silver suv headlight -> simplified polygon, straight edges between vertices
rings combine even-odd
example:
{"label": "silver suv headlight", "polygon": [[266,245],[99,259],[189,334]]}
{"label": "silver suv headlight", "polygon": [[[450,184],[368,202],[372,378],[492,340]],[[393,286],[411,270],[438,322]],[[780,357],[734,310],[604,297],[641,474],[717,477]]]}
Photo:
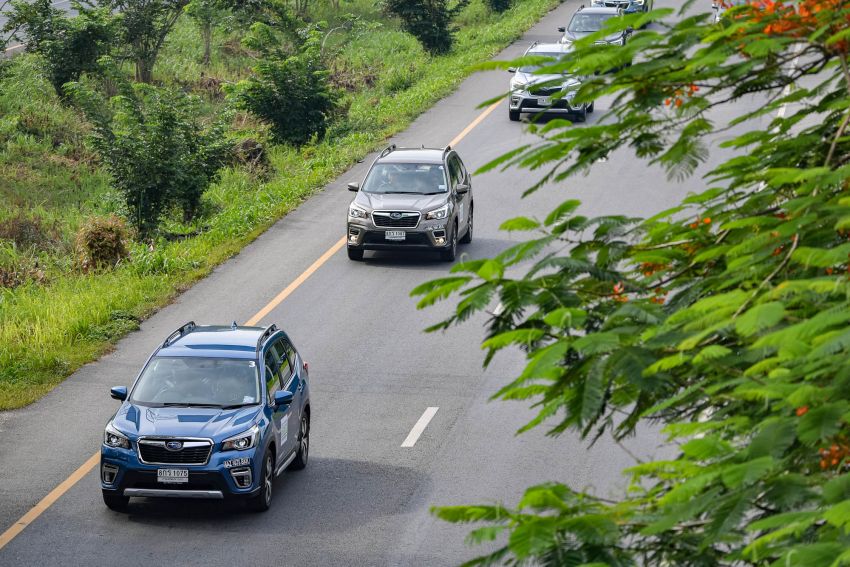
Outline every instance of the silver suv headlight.
{"label": "silver suv headlight", "polygon": [[429,212],[425,215],[426,220],[438,220],[447,218],[449,205],[447,203],[441,207],[433,210]]}
{"label": "silver suv headlight", "polygon": [[106,425],[104,436],[104,444],[110,447],[130,449],[130,444],[129,439],[123,434],[116,429],[114,427],[111,422]]}
{"label": "silver suv headlight", "polygon": [[226,439],[222,444],[222,451],[233,450],[245,450],[255,447],[259,436],[259,427],[255,424],[252,428],[238,435]]}
{"label": "silver suv headlight", "polygon": [[349,206],[349,212],[348,214],[349,218],[367,218],[368,216],[367,212],[363,209],[354,205]]}

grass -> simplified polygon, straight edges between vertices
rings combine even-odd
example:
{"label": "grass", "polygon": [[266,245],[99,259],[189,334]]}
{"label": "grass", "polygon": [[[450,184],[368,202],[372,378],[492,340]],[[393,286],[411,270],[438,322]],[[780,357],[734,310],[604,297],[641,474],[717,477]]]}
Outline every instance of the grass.
{"label": "grass", "polygon": [[[215,213],[203,220],[203,232],[195,237],[179,241],[158,241],[151,251],[147,245],[135,244],[129,261],[109,272],[93,274],[78,273],[69,262],[57,260],[46,284],[34,280],[18,287],[0,289],[0,410],[21,407],[38,399],[82,365],[108,351],[114,341],[138,326],[139,322],[246,245],[276,221],[390,137],[408,126],[413,119],[454,90],[471,71],[471,67],[495,55],[560,1],[556,0],[523,0],[500,18],[489,14],[475,1],[461,17],[466,26],[459,32],[453,53],[436,58],[428,57],[413,39],[388,25],[340,45],[337,60],[344,72],[355,78],[369,78],[366,87],[348,93],[349,116],[335,125],[326,140],[303,147],[273,146],[269,158],[276,174],[264,183],[245,171],[229,169],[205,195],[205,205]],[[76,211],[68,214],[66,233],[87,213],[114,210],[106,180],[98,168],[81,160],[65,168],[37,170],[50,197],[43,205],[45,219],[71,203]],[[47,142],[45,136],[5,135],[0,131],[4,154],[0,155],[0,168],[5,176],[7,163],[26,163],[28,159],[45,161],[62,154],[62,143]],[[187,81],[199,71],[193,63],[200,59],[200,49],[191,50],[191,26],[180,27],[167,49],[157,73],[172,73],[177,82]],[[74,174],[87,184],[87,197],[78,203],[72,195],[53,198]],[[54,99],[33,104],[47,120],[52,113],[71,112]],[[231,69],[214,59],[212,68],[228,81],[238,79],[245,69]],[[87,129],[77,116],[63,116],[62,121],[75,136]],[[32,207],[38,205],[14,188],[11,195]],[[2,77],[1,85],[11,77],[33,77],[20,70]],[[11,102],[2,95],[6,87],[0,88],[0,112]],[[27,69],[26,56],[13,65]]]}

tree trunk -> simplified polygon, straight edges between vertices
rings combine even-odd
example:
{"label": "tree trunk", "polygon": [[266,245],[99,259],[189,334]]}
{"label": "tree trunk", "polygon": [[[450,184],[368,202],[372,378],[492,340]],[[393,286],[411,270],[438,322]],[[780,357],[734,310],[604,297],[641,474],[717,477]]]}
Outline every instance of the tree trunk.
{"label": "tree trunk", "polygon": [[203,39],[204,49],[203,60],[202,62],[204,66],[209,66],[211,58],[211,49],[212,27],[212,21],[203,21],[201,30]]}
{"label": "tree trunk", "polygon": [[141,58],[136,60],[135,67],[135,81],[149,84],[152,83],[153,77],[153,72],[154,60],[146,58]]}

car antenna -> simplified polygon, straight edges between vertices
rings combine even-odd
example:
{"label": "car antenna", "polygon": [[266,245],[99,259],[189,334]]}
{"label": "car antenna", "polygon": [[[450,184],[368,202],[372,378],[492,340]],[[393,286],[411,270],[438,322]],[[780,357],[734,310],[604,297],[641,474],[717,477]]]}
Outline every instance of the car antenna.
{"label": "car antenna", "polygon": [[238,326],[236,321],[234,320],[233,320],[231,326],[231,328],[232,330],[236,330]]}

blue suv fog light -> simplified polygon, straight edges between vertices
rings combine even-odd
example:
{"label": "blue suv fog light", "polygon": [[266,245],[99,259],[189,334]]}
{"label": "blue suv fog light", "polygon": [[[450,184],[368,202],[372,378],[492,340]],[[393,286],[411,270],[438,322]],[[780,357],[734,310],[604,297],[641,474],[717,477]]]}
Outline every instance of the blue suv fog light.
{"label": "blue suv fog light", "polygon": [[108,463],[103,463],[101,466],[101,476],[103,483],[109,485],[113,484],[117,475],[119,469],[118,466]]}
{"label": "blue suv fog light", "polygon": [[251,486],[252,482],[252,470],[248,467],[239,467],[241,468],[231,469],[230,472],[236,485],[241,488],[247,488]]}

